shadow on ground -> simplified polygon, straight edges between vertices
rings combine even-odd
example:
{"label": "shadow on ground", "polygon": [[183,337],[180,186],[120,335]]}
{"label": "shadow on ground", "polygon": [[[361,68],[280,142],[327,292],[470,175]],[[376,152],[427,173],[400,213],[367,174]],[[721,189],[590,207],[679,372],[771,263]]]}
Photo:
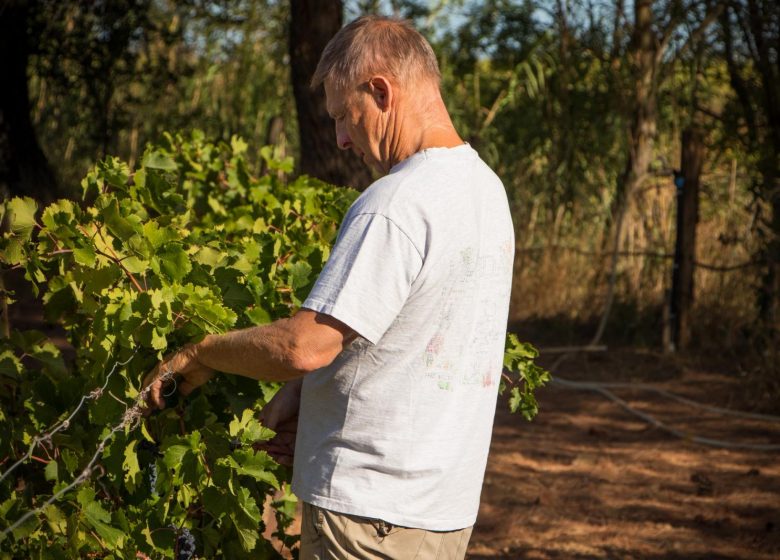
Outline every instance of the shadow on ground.
{"label": "shadow on ground", "polygon": [[[622,409],[599,394],[553,385],[538,392],[541,413],[531,424],[505,411],[505,404],[500,402],[479,514],[467,557],[472,560],[503,559],[772,559],[780,557],[780,453],[705,446],[674,437]],[[733,409],[744,409],[750,405],[738,376],[727,375],[728,365],[703,366],[710,359],[667,357],[656,352],[621,349],[598,354],[579,354],[561,363],[557,377],[575,380],[642,382],[703,403]],[[738,444],[780,444],[780,423],[719,415],[654,394],[628,389],[613,391],[631,406],[684,432]],[[543,356],[540,361],[549,365],[555,356]]]}

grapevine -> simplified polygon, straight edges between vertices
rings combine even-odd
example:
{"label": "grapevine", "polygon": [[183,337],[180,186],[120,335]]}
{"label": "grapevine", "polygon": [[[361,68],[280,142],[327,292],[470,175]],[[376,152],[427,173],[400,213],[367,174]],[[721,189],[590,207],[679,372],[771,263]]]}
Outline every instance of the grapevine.
{"label": "grapevine", "polygon": [[[84,201],[60,200],[42,209],[30,198],[13,198],[0,207],[7,229],[0,242],[0,272],[7,287],[26,283],[43,303],[46,318],[61,325],[76,356],[66,359],[52,341],[37,331],[15,331],[0,343],[0,466],[10,465],[0,477],[0,560],[23,557],[195,558],[232,558],[279,557],[273,545],[263,537],[262,506],[273,493],[279,528],[289,527],[296,509],[286,481],[290,471],[277,465],[257,444],[274,436],[256,417],[280,385],[220,374],[183,400],[169,390],[170,403],[159,413],[142,419],[142,379],[167,353],[210,334],[262,324],[291,315],[299,308],[327,259],[341,220],[357,193],[306,177],[287,180],[292,161],[276,159],[272,147],[260,150],[269,174],[255,177],[247,160],[248,145],[239,138],[215,145],[196,132],[189,137],[166,135],[162,144],[148,147],[137,169],[113,157],[97,164],[83,180]],[[528,417],[533,415],[532,390],[543,383],[527,348],[510,344],[513,400]],[[294,546],[294,538],[277,532],[286,546]]]}
{"label": "grapevine", "polygon": [[[21,525],[28,519],[39,514],[47,507],[87,480],[92,474],[94,466],[105,450],[107,444],[119,430],[134,430],[143,413],[145,406],[145,398],[149,391],[149,386],[140,392],[133,405],[126,410],[122,417],[121,421],[111,428],[99,443],[95,452],[87,464],[75,480],[60,490],[40,506],[26,513],[0,533],[0,540],[4,539],[8,534]],[[172,377],[173,373],[169,372],[159,378],[164,381]]]}

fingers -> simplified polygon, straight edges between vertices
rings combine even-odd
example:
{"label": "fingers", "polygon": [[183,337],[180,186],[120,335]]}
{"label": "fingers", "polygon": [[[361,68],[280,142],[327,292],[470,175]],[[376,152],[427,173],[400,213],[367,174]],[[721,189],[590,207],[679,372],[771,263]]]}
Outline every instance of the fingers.
{"label": "fingers", "polygon": [[294,463],[294,456],[291,454],[284,454],[278,453],[276,454],[269,452],[269,454],[275,461],[281,465],[285,466],[292,467]]}
{"label": "fingers", "polygon": [[278,410],[274,407],[270,407],[266,406],[261,411],[258,419],[262,425],[272,430],[277,431],[277,427],[280,421],[280,415]]}
{"label": "fingers", "polygon": [[178,389],[185,397],[191,394],[193,390],[194,390],[198,387],[186,380],[182,380],[178,385]]}
{"label": "fingers", "polygon": [[166,381],[159,379],[169,373],[177,375],[178,381],[178,390],[185,396],[190,395],[193,390],[209,380],[213,375],[214,371],[201,365],[195,358],[191,346],[186,346],[179,352],[169,355],[150,372],[144,380],[143,387],[149,387],[144,399],[148,408],[143,412],[147,416],[157,409],[165,409],[165,392],[171,390],[167,385]]}
{"label": "fingers", "polygon": [[278,423],[275,427],[271,427],[267,421],[263,422],[265,426],[275,430],[276,435],[268,441],[258,442],[253,446],[255,449],[266,451],[278,464],[286,466],[292,466],[297,432],[298,417],[296,413],[295,417],[288,418]]}
{"label": "fingers", "polygon": [[144,379],[142,383],[142,390],[147,390],[144,399],[146,407],[143,412],[144,416],[148,416],[157,409],[165,409],[165,398],[164,394],[165,388],[165,382],[162,378],[166,374],[160,372],[165,372],[172,371],[168,363],[164,362],[155,367]]}
{"label": "fingers", "polygon": [[286,434],[282,437],[278,436],[267,442],[261,442],[256,445],[254,449],[265,451],[279,464],[287,466],[292,466],[294,456],[295,442],[295,433]]}
{"label": "fingers", "polygon": [[278,432],[288,425],[292,425],[293,430],[297,428],[298,414],[298,409],[292,409],[272,402],[267,405],[260,411],[259,420],[262,425],[275,431]]}
{"label": "fingers", "polygon": [[153,402],[157,408],[161,409],[165,409],[165,401],[162,393],[163,387],[163,381],[159,378],[152,383],[150,393]]}
{"label": "fingers", "polygon": [[143,416],[148,416],[157,409],[162,409],[166,406],[162,394],[162,382],[158,379],[153,381],[148,385],[147,392],[144,398],[145,404],[146,405],[143,411]]}
{"label": "fingers", "polygon": [[278,426],[294,417],[297,423],[297,417],[300,405],[300,395],[295,391],[291,390],[294,386],[289,383],[281,388],[262,410],[259,419],[263,425],[276,431]]}
{"label": "fingers", "polygon": [[143,412],[144,416],[148,416],[158,405],[160,398],[160,388],[157,379],[159,372],[159,363],[152,371],[147,374],[143,380],[141,390],[145,393],[143,398],[145,405]]}
{"label": "fingers", "polygon": [[265,446],[258,446],[258,449],[264,451],[275,460],[278,464],[286,466],[293,466],[294,459],[293,448],[281,448]]}

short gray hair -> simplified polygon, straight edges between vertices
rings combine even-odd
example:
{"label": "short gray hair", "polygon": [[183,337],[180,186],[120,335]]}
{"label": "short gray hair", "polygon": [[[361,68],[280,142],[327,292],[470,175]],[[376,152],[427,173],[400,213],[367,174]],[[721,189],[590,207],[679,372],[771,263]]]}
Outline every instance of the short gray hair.
{"label": "short gray hair", "polygon": [[416,80],[429,81],[439,85],[441,77],[436,57],[430,44],[408,21],[396,18],[369,15],[359,17],[339,30],[325,47],[311,82],[312,89],[327,81],[337,88],[346,90],[376,73],[386,74],[401,84],[408,84]]}

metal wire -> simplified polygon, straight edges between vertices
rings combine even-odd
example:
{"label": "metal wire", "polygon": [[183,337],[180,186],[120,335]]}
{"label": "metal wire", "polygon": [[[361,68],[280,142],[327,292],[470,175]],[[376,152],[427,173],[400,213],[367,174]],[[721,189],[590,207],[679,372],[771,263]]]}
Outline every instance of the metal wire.
{"label": "metal wire", "polygon": [[131,361],[138,351],[137,347],[128,359],[123,362],[116,362],[110,371],[107,375],[103,385],[82,396],[78,405],[68,417],[57,424],[48,431],[40,435],[33,437],[32,441],[26,453],[0,476],[0,483],[18,467],[29,459],[37,446],[42,443],[50,443],[52,436],[59,432],[68,428],[72,420],[75,416],[85,404],[88,400],[95,400],[101,396],[106,389],[111,378],[119,366],[125,366]]}
{"label": "metal wire", "polygon": [[[118,431],[129,428],[131,431],[137,428],[142,415],[146,397],[150,390],[151,384],[140,391],[132,406],[125,411],[120,422],[116,424],[100,442],[92,458],[74,481],[56,493],[40,506],[27,512],[0,533],[0,541],[4,540],[8,534],[23,524],[27,519],[40,513],[47,507],[52,504],[71,490],[89,479],[92,473],[93,467],[97,461],[102,455],[108,442]],[[164,382],[173,378],[174,372],[169,371],[157,378]]]}

